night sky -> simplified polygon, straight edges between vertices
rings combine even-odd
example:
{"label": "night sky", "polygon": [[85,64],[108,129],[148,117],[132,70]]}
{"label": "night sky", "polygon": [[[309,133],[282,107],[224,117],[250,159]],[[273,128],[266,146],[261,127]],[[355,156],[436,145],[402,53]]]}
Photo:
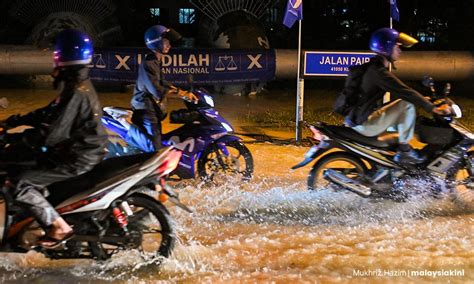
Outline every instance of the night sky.
{"label": "night sky", "polygon": [[[304,48],[323,49],[367,49],[367,42],[371,32],[378,28],[389,25],[389,0],[305,0],[304,5],[303,38]],[[398,0],[401,19],[400,23],[394,22],[394,27],[402,31],[423,39],[414,50],[474,50],[474,0]],[[113,22],[120,27],[122,33],[118,36],[114,34],[105,39],[104,45],[121,46],[142,46],[142,32],[136,32],[158,22],[147,14],[149,2],[145,1],[131,1],[123,0],[114,2],[117,7],[115,18],[105,19],[100,24],[109,24]],[[286,0],[279,0],[273,5],[277,15],[271,20],[268,14],[261,19],[262,26],[270,41],[271,48],[296,48],[297,29],[296,25],[290,30],[282,25],[283,10],[286,5]],[[12,16],[10,9],[15,2],[4,0],[0,2],[0,44],[21,44],[28,43],[28,36],[34,28],[34,24],[22,22]],[[188,37],[196,37],[201,28],[200,24],[204,16],[198,13],[196,24],[192,27],[183,28],[178,26]],[[164,18],[159,24],[173,25]],[[198,39],[194,45],[202,46]],[[180,1],[188,5],[188,1]]]}
{"label": "night sky", "polygon": [[[345,49],[349,47],[355,49],[366,49],[371,32],[381,27],[389,27],[389,1],[379,0],[320,0],[304,2],[304,15],[303,30],[305,46],[309,48]],[[419,38],[423,35],[427,35],[426,42],[422,41],[414,48],[420,50],[474,50],[474,0],[468,0],[464,1],[458,0],[449,1],[445,0],[397,0],[400,13],[400,23],[394,21],[394,28]],[[277,22],[274,29],[282,33],[275,32],[270,34],[272,41],[282,47],[295,48],[295,40],[287,40],[288,34],[292,38],[297,38],[297,28],[288,31]],[[434,38],[429,42],[429,37]],[[282,2],[279,7],[283,8]]]}

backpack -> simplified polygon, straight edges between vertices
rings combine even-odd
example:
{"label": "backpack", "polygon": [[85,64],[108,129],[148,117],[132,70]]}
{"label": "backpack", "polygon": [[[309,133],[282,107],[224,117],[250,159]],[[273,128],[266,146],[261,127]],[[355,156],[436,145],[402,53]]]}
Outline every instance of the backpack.
{"label": "backpack", "polygon": [[349,73],[346,79],[344,87],[337,98],[334,105],[334,112],[339,114],[345,117],[349,115],[354,108],[358,105],[359,101],[363,94],[361,88],[362,79],[370,64],[366,62],[365,64],[352,66],[349,69]]}

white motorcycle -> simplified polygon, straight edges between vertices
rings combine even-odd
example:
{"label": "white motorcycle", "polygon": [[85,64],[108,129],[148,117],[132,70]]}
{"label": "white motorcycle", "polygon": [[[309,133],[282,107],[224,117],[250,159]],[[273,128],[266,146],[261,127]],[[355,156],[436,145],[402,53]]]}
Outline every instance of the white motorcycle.
{"label": "white motorcycle", "polygon": [[[10,193],[13,186],[9,177],[13,174],[32,167],[32,162],[4,160],[7,155],[1,155],[0,163],[0,252],[25,252],[34,249],[53,259],[68,258],[89,258],[102,260],[110,258],[113,254],[121,250],[136,249],[151,257],[161,256],[168,257],[172,251],[175,240],[175,233],[171,216],[163,203],[168,200],[190,213],[192,211],[179,201],[178,197],[166,183],[165,177],[176,168],[181,157],[181,151],[168,147],[158,152],[109,159],[104,161],[88,173],[48,186],[48,200],[68,223],[74,227],[75,235],[52,250],[38,245],[38,240],[46,234],[43,228],[21,207],[15,203]],[[16,134],[12,135],[0,129],[0,151],[5,151],[14,146]]]}

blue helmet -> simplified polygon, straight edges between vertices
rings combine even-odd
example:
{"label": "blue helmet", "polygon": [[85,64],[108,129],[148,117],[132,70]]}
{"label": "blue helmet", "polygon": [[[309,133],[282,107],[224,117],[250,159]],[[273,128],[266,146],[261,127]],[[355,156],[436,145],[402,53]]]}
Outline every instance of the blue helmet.
{"label": "blue helmet", "polygon": [[85,65],[90,63],[94,52],[93,49],[93,45],[91,40],[87,34],[78,30],[72,29],[67,29],[58,33],[54,46],[54,67],[60,67],[76,65]]}
{"label": "blue helmet", "polygon": [[172,42],[181,39],[181,35],[174,30],[161,25],[155,25],[147,29],[144,36],[144,40],[146,45],[150,50],[155,51],[163,51],[163,39],[166,38]]}
{"label": "blue helmet", "polygon": [[404,33],[400,33],[394,29],[386,28],[382,28],[375,31],[371,36],[369,45],[371,50],[378,54],[388,57],[390,57],[392,52],[393,48],[396,44],[400,44],[405,47],[410,47],[419,42],[414,38]]}

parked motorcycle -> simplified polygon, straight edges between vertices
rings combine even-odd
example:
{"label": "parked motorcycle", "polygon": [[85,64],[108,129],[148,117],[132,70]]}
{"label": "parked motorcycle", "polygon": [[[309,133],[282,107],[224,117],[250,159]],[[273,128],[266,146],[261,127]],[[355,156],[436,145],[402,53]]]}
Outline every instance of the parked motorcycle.
{"label": "parked motorcycle", "polygon": [[[410,195],[419,191],[427,190],[436,196],[443,190],[438,184],[444,183],[447,188],[464,197],[474,203],[474,185],[473,181],[474,165],[474,157],[472,149],[474,138],[472,131],[456,119],[462,117],[462,110],[448,96],[450,89],[449,83],[441,94],[436,93],[433,80],[424,80],[425,85],[430,89],[429,98],[435,105],[450,104],[455,114],[451,116],[420,117],[417,122],[417,134],[420,141],[426,144],[420,153],[426,157],[426,162],[419,166],[405,167],[393,161],[397,146],[397,139],[390,133],[377,137],[366,137],[347,127],[330,125],[323,123],[317,123],[309,126],[313,134],[313,145],[305,155],[305,159],[300,163],[292,167],[292,169],[300,168],[314,161],[307,180],[308,189],[313,190],[335,185],[337,189],[343,189],[351,191],[363,197],[378,198],[387,198],[402,201],[406,200]],[[430,184],[429,189],[414,188],[406,189],[421,178]]]}
{"label": "parked motorcycle", "polygon": [[[170,112],[170,122],[176,124],[183,124],[182,126],[168,133],[162,134],[162,145],[167,146],[172,145],[183,151],[178,167],[171,175],[175,174],[182,179],[195,178],[197,165],[197,174],[204,180],[213,180],[216,174],[235,175],[241,176],[244,181],[249,180],[253,174],[253,158],[248,148],[242,143],[240,138],[232,134],[233,128],[214,108],[214,100],[203,88],[192,91],[198,99],[198,103],[185,101],[186,108]],[[106,128],[119,135],[123,140],[127,140],[127,129],[117,119],[130,119],[133,113],[130,109],[114,107],[104,107],[103,123]],[[119,142],[111,142],[109,149],[109,156],[121,156],[133,153],[147,151],[138,145],[125,145]]]}
{"label": "parked motorcycle", "polygon": [[[166,183],[165,177],[176,168],[182,153],[172,147],[167,147],[156,153],[148,153],[105,160],[88,173],[50,185],[47,189],[47,199],[74,229],[75,235],[52,250],[38,245],[38,240],[45,235],[45,231],[31,216],[28,212],[13,200],[10,192],[14,186],[11,181],[12,176],[23,170],[35,167],[35,160],[23,159],[28,156],[14,149],[25,142],[28,130],[21,134],[8,134],[4,129],[0,129],[0,150],[2,154],[0,160],[0,251],[5,252],[25,253],[30,250],[35,250],[52,259],[77,258],[107,259],[117,252],[135,248],[148,257],[168,257],[172,251],[176,237],[172,218],[163,203],[168,200],[190,213],[190,209],[180,202],[178,197]],[[31,157],[37,156],[33,151]],[[12,156],[16,159],[5,159]]]}

